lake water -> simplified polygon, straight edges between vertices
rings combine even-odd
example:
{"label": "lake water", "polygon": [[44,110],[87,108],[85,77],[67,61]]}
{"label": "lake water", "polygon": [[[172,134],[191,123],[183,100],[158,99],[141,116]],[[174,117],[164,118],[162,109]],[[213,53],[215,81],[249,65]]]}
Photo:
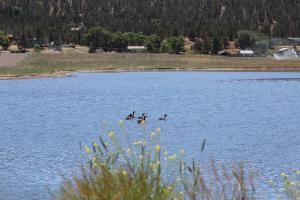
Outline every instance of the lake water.
{"label": "lake water", "polygon": [[[100,127],[100,121],[105,120],[111,123],[111,127],[116,128],[118,120],[123,118],[134,109],[139,114],[145,112],[149,117],[147,125],[147,131],[154,130],[157,126],[162,128],[161,140],[164,147],[170,152],[183,148],[187,151],[187,159],[194,157],[198,158],[203,139],[206,138],[206,148],[201,158],[202,163],[211,158],[223,164],[239,161],[244,161],[259,172],[260,181],[266,181],[270,178],[276,178],[281,171],[292,171],[300,168],[300,78],[300,73],[277,73],[201,72],[134,72],[130,73],[77,73],[68,78],[49,78],[41,79],[0,81],[0,199],[12,200],[27,199],[49,199],[47,188],[55,190],[62,180],[62,175],[69,176],[77,172],[82,159],[80,155],[79,142],[89,144],[99,136],[104,134]],[[135,122],[126,122],[132,138],[140,136],[137,132],[141,129]],[[156,118],[165,113],[169,114],[169,120],[165,122],[159,122]],[[267,187],[263,187],[266,193],[270,192]]]}

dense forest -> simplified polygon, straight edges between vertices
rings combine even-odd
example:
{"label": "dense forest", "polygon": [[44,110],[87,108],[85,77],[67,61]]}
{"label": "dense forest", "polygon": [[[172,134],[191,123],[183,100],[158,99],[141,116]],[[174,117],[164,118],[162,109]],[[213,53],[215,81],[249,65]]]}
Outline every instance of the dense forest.
{"label": "dense forest", "polygon": [[191,38],[198,37],[227,37],[232,39],[236,38],[239,30],[250,30],[263,33],[269,37],[275,37],[300,36],[300,0],[183,0],[21,0],[0,0],[0,30],[4,30],[8,33],[12,33],[18,37],[39,37],[51,41],[58,40],[66,42],[80,42],[85,30],[94,26],[101,26],[110,31],[114,31],[143,33],[147,35],[152,34],[156,34],[162,37],[183,35]]}

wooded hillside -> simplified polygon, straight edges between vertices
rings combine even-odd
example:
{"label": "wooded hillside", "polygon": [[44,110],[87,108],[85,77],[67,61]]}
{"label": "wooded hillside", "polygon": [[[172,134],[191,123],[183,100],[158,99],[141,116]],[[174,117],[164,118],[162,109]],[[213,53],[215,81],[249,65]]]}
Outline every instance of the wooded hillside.
{"label": "wooded hillside", "polygon": [[263,33],[271,37],[300,36],[300,0],[184,0],[21,0],[0,0],[0,29],[10,33],[14,33],[17,37],[25,36],[42,37],[48,40],[58,40],[67,41],[71,39],[78,42],[82,36],[82,28],[87,28],[98,25],[102,26],[111,31],[121,31],[142,32],[145,34],[155,33],[161,36],[172,36],[183,35],[191,37],[210,37],[214,36],[235,38],[238,30],[247,29]]}

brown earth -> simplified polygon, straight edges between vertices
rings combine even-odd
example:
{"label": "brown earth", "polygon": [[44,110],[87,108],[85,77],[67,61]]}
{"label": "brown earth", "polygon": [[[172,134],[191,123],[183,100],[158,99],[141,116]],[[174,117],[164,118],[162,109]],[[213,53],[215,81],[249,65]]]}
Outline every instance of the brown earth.
{"label": "brown earth", "polygon": [[4,52],[0,53],[0,67],[13,67],[17,65],[19,63],[24,60],[27,55],[28,54],[23,54],[7,53],[2,53]]}

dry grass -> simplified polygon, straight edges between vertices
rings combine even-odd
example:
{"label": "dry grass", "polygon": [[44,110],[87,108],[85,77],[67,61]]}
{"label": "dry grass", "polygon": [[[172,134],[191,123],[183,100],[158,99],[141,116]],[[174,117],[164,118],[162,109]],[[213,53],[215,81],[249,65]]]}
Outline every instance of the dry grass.
{"label": "dry grass", "polygon": [[131,71],[148,70],[210,70],[243,71],[300,71],[300,60],[275,60],[271,58],[250,58],[228,57],[193,55],[188,54],[184,55],[156,54],[129,54],[125,53],[119,54],[115,53],[95,54],[78,53],[74,52],[67,52],[69,53],[57,54],[32,54],[24,61],[14,68],[0,68],[0,76],[19,76],[34,75],[49,74],[64,71],[90,71],[94,70],[115,71],[127,70]]}

